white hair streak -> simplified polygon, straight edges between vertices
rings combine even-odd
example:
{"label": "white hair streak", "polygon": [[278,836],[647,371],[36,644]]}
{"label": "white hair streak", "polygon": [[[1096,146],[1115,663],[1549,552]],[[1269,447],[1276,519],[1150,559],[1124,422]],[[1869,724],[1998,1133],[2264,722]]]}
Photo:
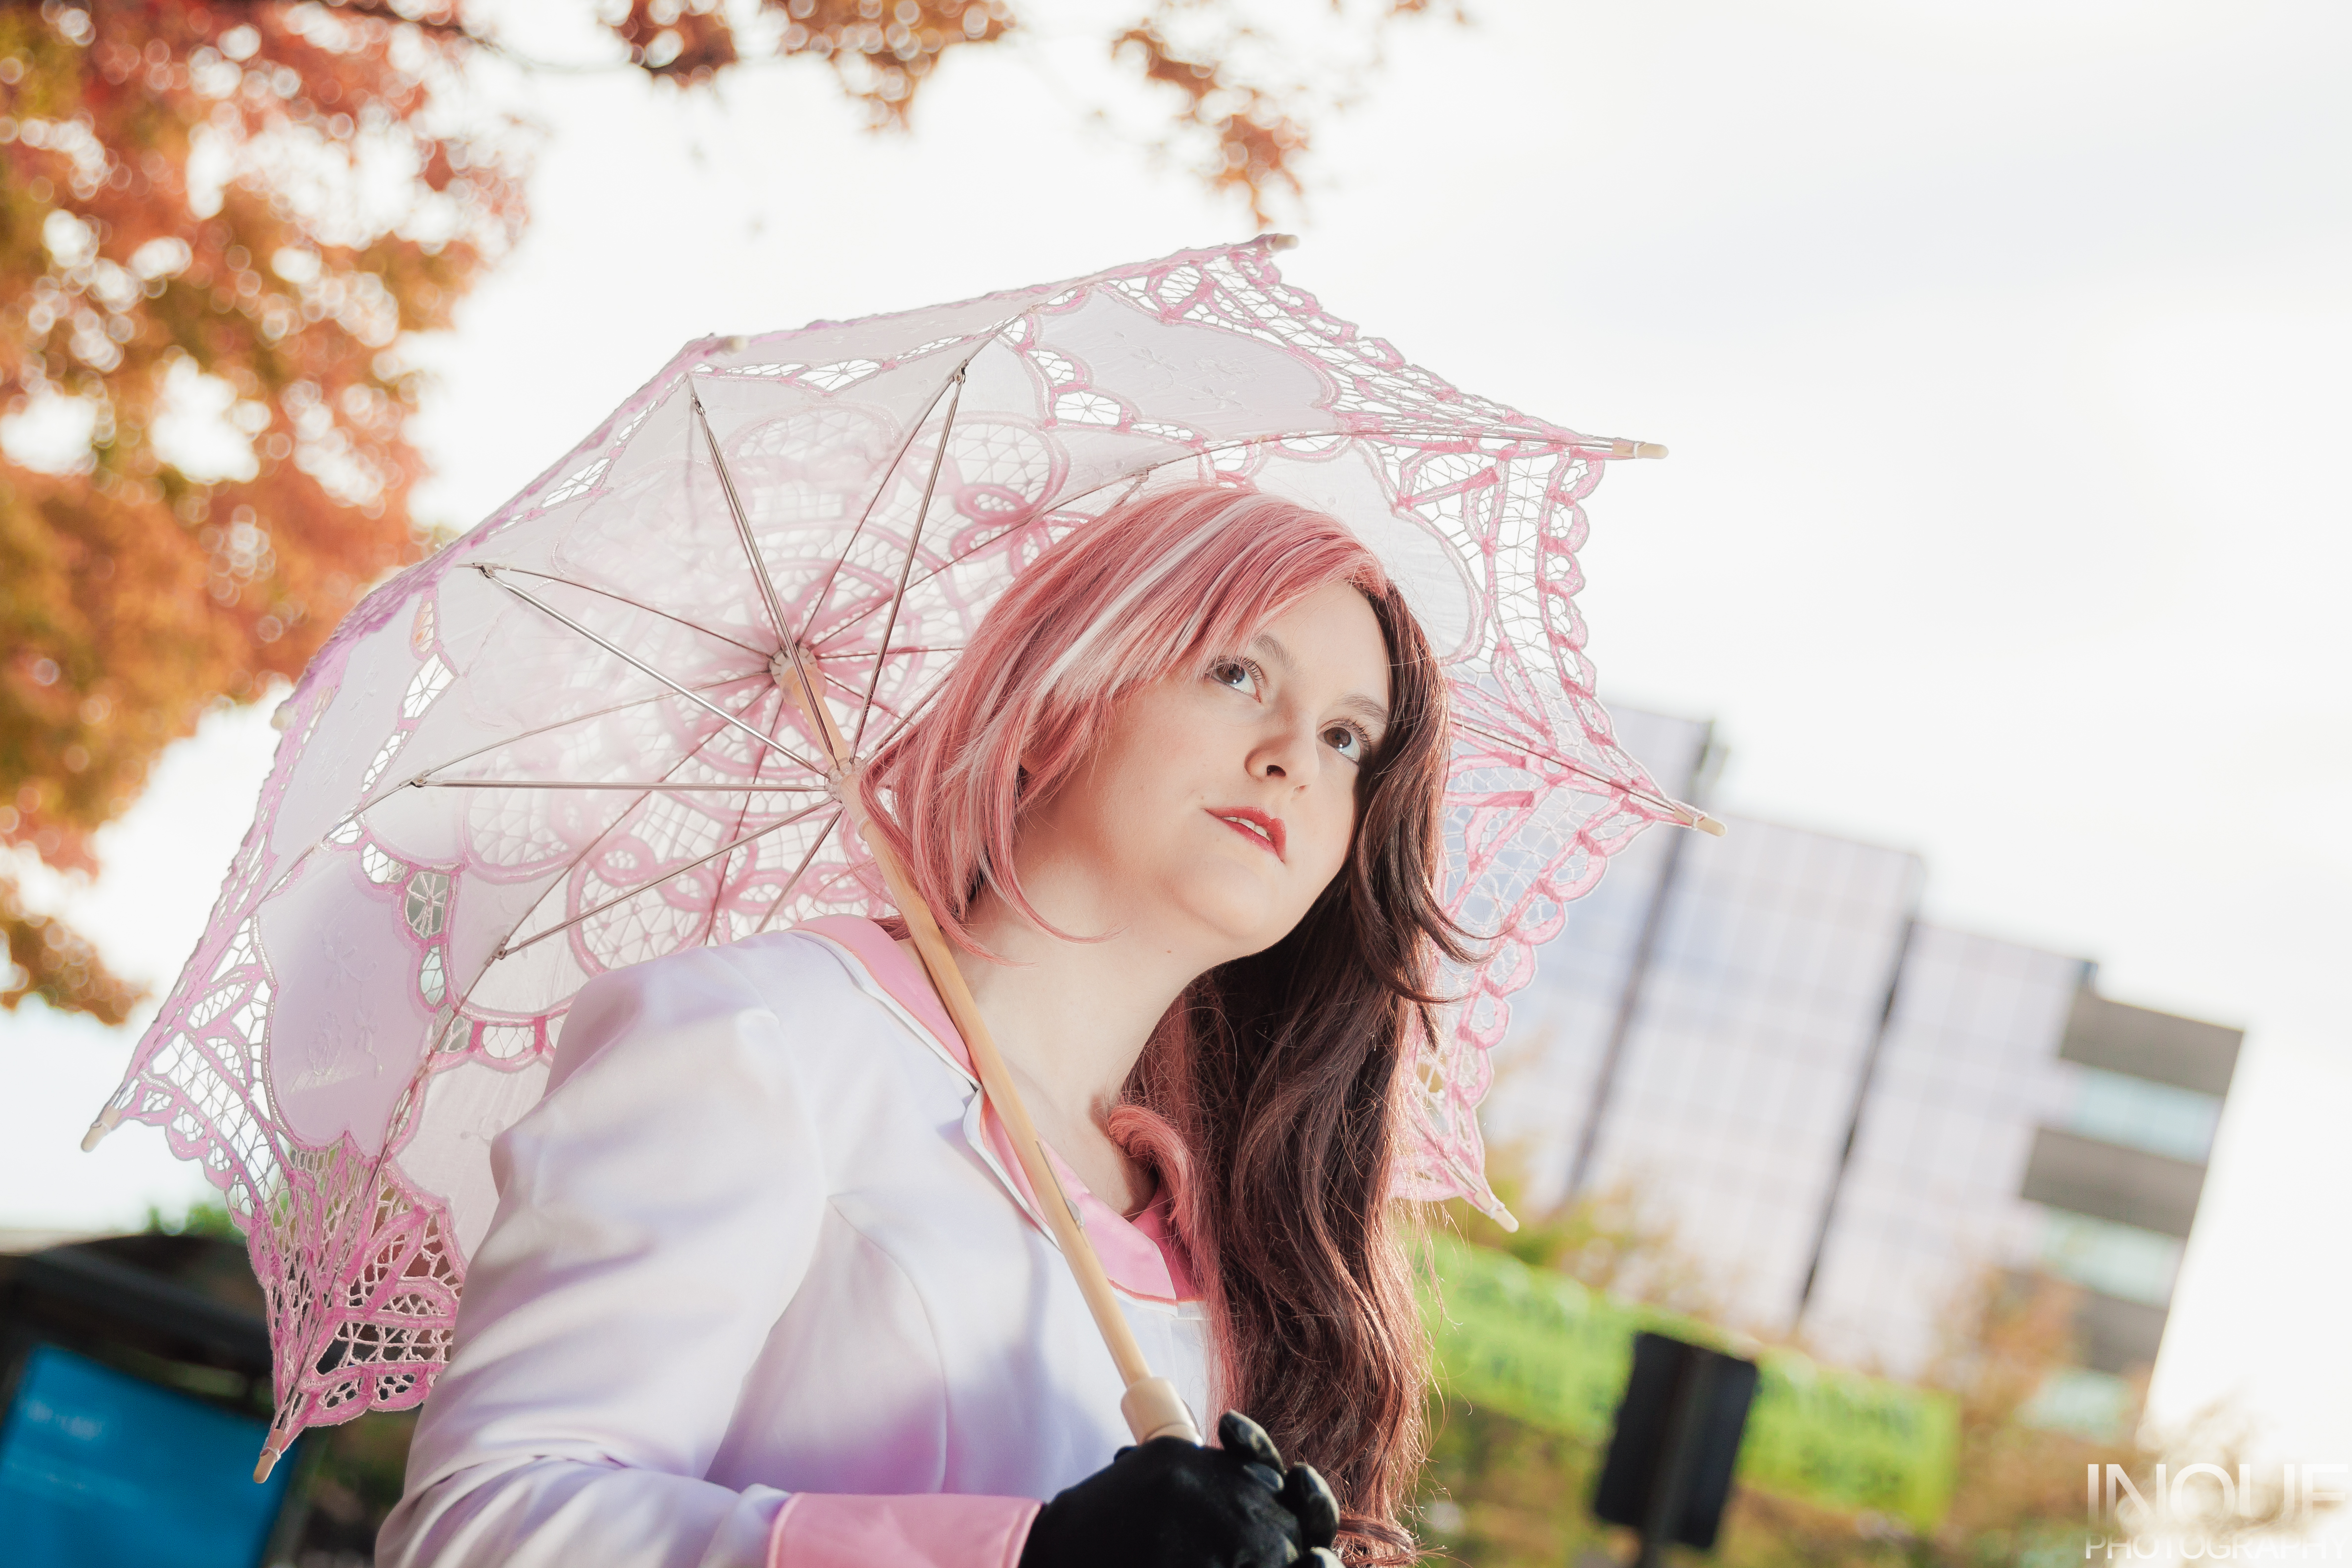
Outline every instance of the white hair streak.
{"label": "white hair streak", "polygon": [[[1043,683],[1048,690],[1057,688],[1072,668],[1085,659],[1106,630],[1122,622],[1130,607],[1170,574],[1191,560],[1230,523],[1234,513],[1255,503],[1280,504],[1279,499],[1244,491],[1236,491],[1232,504],[1221,508],[1177,547],[1154,563],[1110,603],[1053,663]],[[1187,638],[1198,626],[1197,619],[1187,629]]]}

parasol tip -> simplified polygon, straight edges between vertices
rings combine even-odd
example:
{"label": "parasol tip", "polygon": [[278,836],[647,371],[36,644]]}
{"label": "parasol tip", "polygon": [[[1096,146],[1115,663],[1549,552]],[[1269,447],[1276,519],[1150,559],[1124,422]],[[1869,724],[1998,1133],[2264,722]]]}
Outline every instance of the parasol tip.
{"label": "parasol tip", "polygon": [[1480,1213],[1507,1233],[1515,1233],[1520,1229],[1520,1223],[1490,1186],[1486,1186],[1482,1193],[1467,1194],[1472,1205]]}
{"label": "parasol tip", "polygon": [[1617,438],[1611,441],[1611,456],[1615,458],[1664,458],[1668,456],[1668,449],[1664,444]]}
{"label": "parasol tip", "polygon": [[1702,812],[1695,812],[1696,820],[1689,822],[1688,826],[1711,837],[1723,837],[1727,833],[1727,827],[1724,823]]}
{"label": "parasol tip", "polygon": [[256,1484],[265,1483],[271,1473],[279,1456],[278,1450],[273,1447],[265,1447],[259,1456],[253,1473],[253,1479]]}
{"label": "parasol tip", "polygon": [[1258,236],[1258,242],[1270,251],[1278,252],[1296,248],[1299,243],[1298,237],[1290,234],[1270,232]]}
{"label": "parasol tip", "polygon": [[80,1142],[80,1152],[87,1152],[94,1151],[100,1142],[119,1125],[122,1114],[119,1107],[110,1104],[101,1112],[86,1132]]}

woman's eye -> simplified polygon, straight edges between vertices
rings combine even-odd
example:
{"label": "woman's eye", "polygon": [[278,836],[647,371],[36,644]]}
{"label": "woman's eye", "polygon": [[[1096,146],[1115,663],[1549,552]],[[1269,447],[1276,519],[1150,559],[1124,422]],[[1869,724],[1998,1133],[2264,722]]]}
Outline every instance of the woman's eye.
{"label": "woman's eye", "polygon": [[1257,686],[1255,669],[1246,661],[1228,658],[1220,660],[1211,666],[1209,672],[1210,679],[1238,691],[1254,695]]}
{"label": "woman's eye", "polygon": [[1335,725],[1325,731],[1325,741],[1342,755],[1351,761],[1361,761],[1366,749],[1365,738],[1361,731],[1349,725]]}

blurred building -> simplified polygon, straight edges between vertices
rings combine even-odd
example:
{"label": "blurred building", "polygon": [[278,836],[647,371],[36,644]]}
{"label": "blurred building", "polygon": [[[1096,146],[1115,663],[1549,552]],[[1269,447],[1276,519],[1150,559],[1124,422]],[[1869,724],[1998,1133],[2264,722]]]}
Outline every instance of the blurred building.
{"label": "blurred building", "polygon": [[[1489,1140],[1526,1176],[1526,1204],[1538,1210],[1571,1194],[1632,1189],[1726,1294],[1733,1318],[1759,1330],[1801,1329],[1824,1354],[1903,1377],[1923,1371],[1964,1299],[1989,1269],[2045,1270],[2084,1288],[2076,1336],[2083,1366],[2044,1393],[2051,1419],[2100,1426],[2124,1413],[2123,1374],[2154,1361],[2239,1046],[2238,1031],[2138,1008],[2097,994],[2092,963],[1918,920],[1926,868],[1916,855],[1797,827],[1733,817],[1724,840],[1654,831],[1627,851],[1539,955],[1535,981],[1518,996],[1484,1121]],[[1671,793],[1703,796],[1712,767],[1707,725],[1620,710],[1620,737]]]}
{"label": "blurred building", "polygon": [[164,1561],[221,1568],[257,1568],[279,1531],[291,1470],[259,1487],[247,1479],[268,1426],[271,1358],[257,1287],[239,1247],[212,1237],[155,1234],[92,1239],[0,1258],[0,1529],[8,1563],[29,1568],[99,1568]]}
{"label": "blurred building", "polygon": [[0,1232],[0,1563],[26,1568],[364,1568],[379,1521],[399,1494],[410,1416],[376,1415],[304,1436],[263,1485],[252,1477],[271,1415],[271,1354],[262,1296],[240,1240],[226,1235],[150,1233],[86,1238]]}

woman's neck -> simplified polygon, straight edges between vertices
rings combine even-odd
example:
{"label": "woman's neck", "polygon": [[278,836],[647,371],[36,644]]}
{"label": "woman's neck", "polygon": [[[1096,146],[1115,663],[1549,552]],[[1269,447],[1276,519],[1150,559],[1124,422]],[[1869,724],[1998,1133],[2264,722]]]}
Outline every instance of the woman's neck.
{"label": "woman's neck", "polygon": [[1041,913],[1063,931],[1100,940],[1072,942],[1044,932],[989,890],[983,892],[966,918],[972,937],[1005,963],[976,958],[959,950],[955,957],[1043,1138],[1075,1168],[1090,1191],[1124,1213],[1149,1199],[1151,1179],[1112,1142],[1104,1125],[1150,1037],[1178,994],[1207,965],[1162,934],[1113,924],[1076,888],[1049,873],[1034,883],[1024,874],[1024,890]]}

